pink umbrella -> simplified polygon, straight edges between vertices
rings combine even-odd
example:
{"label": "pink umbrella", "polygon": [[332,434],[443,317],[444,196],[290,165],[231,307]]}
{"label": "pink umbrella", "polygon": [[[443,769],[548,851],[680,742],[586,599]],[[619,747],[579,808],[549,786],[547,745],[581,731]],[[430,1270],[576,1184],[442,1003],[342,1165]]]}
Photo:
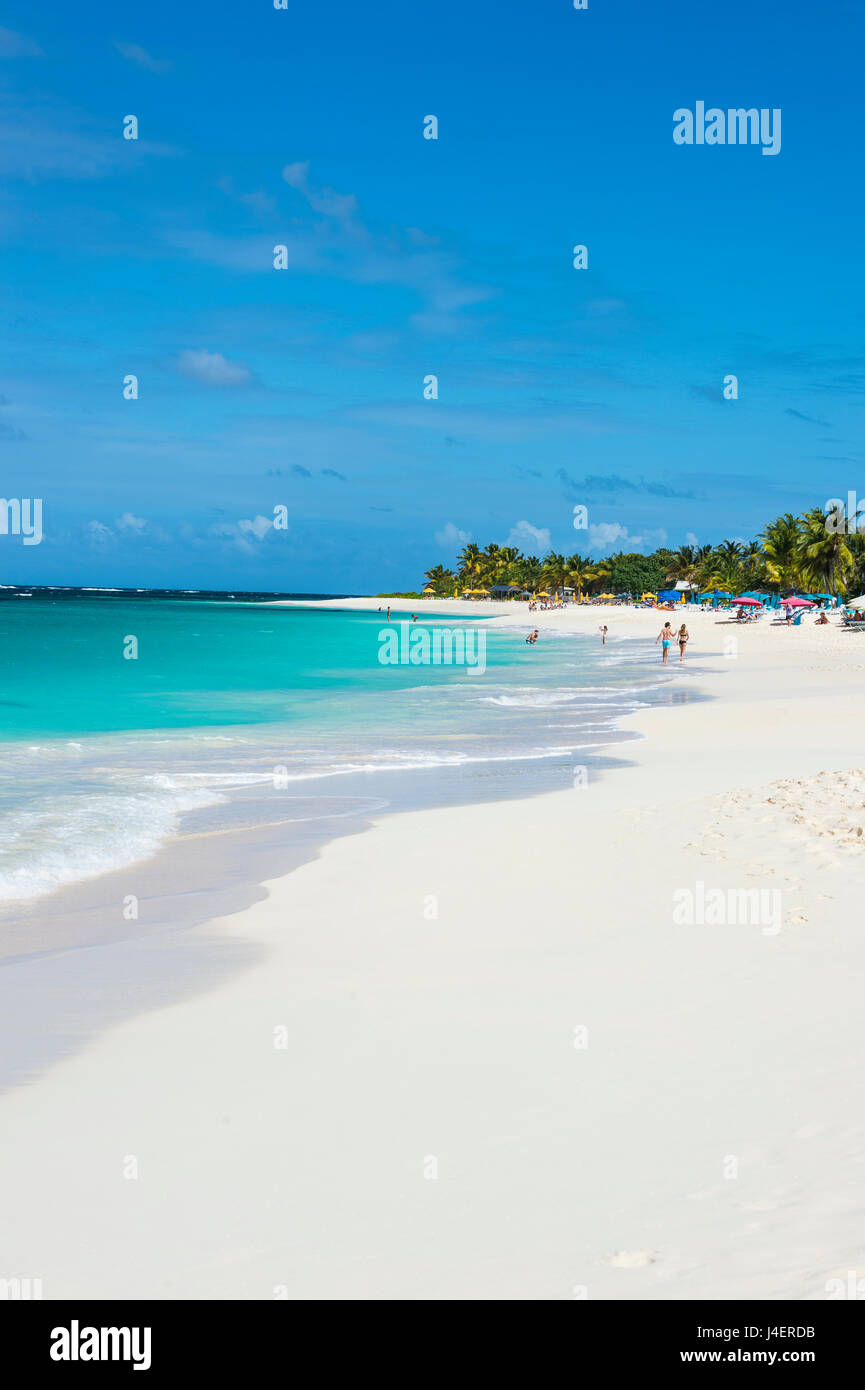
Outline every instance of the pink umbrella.
{"label": "pink umbrella", "polygon": [[760,601],[750,597],[743,597],[732,600],[733,606],[762,606]]}
{"label": "pink umbrella", "polygon": [[781,601],[784,607],[806,607],[810,608],[816,606],[814,602],[800,597],[792,597]]}

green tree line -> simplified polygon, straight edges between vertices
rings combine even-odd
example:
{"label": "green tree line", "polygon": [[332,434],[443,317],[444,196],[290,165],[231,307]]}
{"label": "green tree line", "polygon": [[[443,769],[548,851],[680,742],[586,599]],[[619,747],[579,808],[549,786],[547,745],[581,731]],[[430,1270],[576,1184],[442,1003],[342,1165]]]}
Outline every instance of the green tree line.
{"label": "green tree line", "polygon": [[456,596],[468,589],[488,589],[495,585],[514,585],[533,592],[569,587],[581,595],[628,593],[638,597],[685,580],[700,590],[719,589],[736,595],[752,589],[785,594],[794,591],[825,592],[843,597],[865,591],[865,535],[853,530],[848,534],[843,513],[830,514],[830,525],[822,509],[814,508],[797,517],[787,512],[768,524],[756,539],[749,542],[727,540],[715,545],[682,546],[675,550],[661,548],[649,554],[619,552],[597,562],[577,553],[568,556],[552,551],[543,558],[492,543],[482,549],[473,542],[465,545],[457,558],[454,570],[438,564],[424,574],[429,589],[438,597]]}

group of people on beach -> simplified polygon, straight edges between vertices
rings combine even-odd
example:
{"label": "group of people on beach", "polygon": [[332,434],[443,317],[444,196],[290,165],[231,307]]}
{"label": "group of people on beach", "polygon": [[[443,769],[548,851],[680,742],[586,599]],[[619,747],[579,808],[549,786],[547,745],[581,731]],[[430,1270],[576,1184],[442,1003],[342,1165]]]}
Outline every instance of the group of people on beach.
{"label": "group of people on beach", "polygon": [[[690,635],[685,622],[679,627],[678,633],[674,633],[671,623],[667,621],[656,639],[656,644],[662,642],[662,664],[668,664],[669,652],[674,640],[678,643],[680,654],[680,663],[684,662],[685,650],[690,639]],[[536,645],[539,635],[539,629],[534,629],[525,639],[527,645]],[[608,630],[607,625],[601,625],[599,629],[602,645],[606,645]]]}

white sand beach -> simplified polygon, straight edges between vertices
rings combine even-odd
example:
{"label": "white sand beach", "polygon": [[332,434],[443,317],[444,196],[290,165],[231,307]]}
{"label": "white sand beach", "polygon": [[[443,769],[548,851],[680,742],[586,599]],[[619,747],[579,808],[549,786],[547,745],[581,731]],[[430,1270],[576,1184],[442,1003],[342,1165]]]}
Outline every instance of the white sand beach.
{"label": "white sand beach", "polygon": [[[331,843],[317,860],[268,885],[267,898],[205,930],[254,950],[251,963],[205,992],[106,1029],[84,1049],[0,1098],[0,1172],[14,1199],[3,1214],[1,1275],[42,1278],[45,1298],[444,1299],[825,1299],[827,1280],[865,1269],[865,1122],[858,1106],[864,964],[861,881],[865,860],[865,759],[860,751],[865,671],[865,634],[813,626],[736,625],[695,612],[688,657],[709,700],[644,711],[627,722],[646,737],[625,747],[621,767],[572,790],[513,801],[387,816],[366,832]],[[594,607],[528,615],[522,606],[479,604],[500,621],[568,631],[655,638],[663,618],[654,612]],[[435,602],[417,611],[469,615],[473,605]],[[760,920],[730,920],[753,889]]]}

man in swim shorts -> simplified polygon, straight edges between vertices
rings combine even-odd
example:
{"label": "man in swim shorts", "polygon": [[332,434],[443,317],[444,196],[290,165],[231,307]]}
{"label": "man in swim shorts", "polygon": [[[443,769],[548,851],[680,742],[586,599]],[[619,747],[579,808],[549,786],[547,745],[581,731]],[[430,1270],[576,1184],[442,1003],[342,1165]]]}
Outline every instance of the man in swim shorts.
{"label": "man in swim shorts", "polygon": [[656,646],[659,640],[662,642],[662,663],[667,665],[668,661],[669,652],[673,639],[673,631],[670,623],[668,620],[656,639]]}

